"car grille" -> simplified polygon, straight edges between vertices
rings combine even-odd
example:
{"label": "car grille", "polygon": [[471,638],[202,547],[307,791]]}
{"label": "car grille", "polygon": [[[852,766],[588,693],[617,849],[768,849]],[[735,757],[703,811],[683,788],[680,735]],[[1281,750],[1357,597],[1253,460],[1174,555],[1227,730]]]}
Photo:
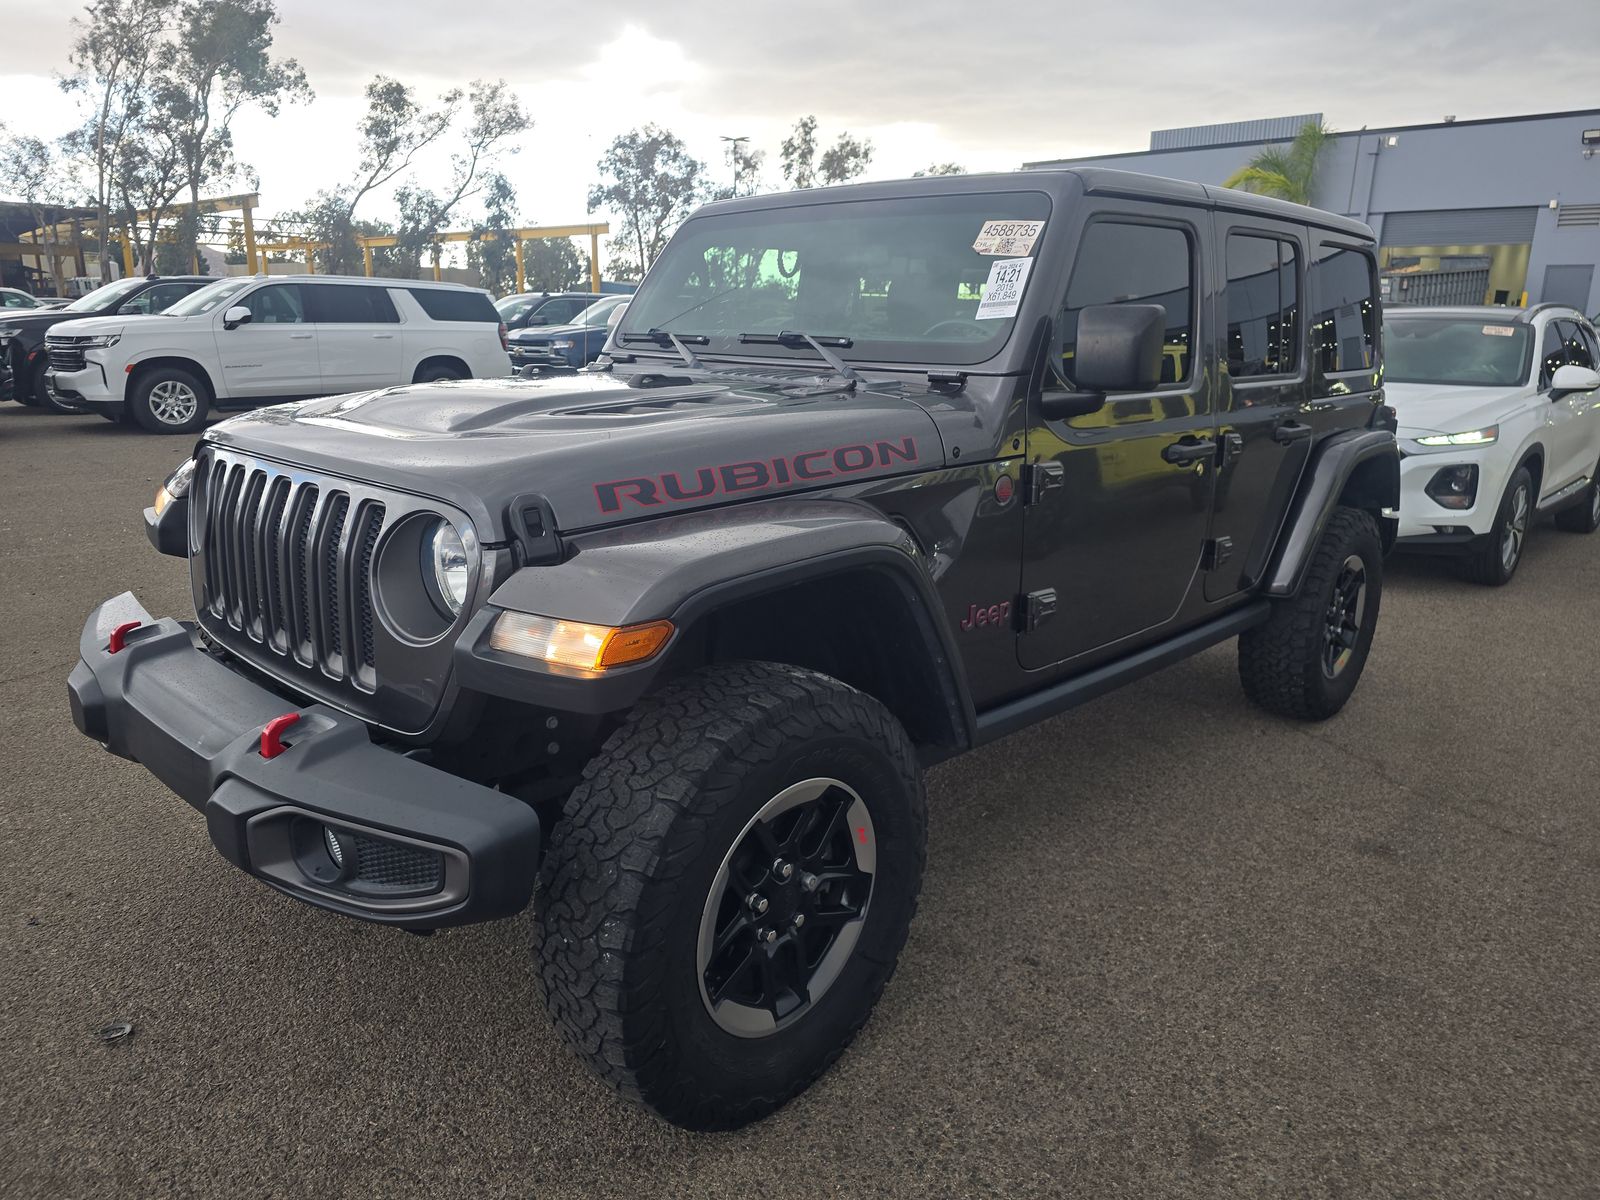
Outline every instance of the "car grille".
{"label": "car grille", "polygon": [[336,480],[312,480],[266,464],[214,458],[195,498],[203,510],[195,513],[201,550],[200,601],[203,614],[285,664],[297,664],[366,693],[376,689],[372,592],[372,559],[388,513],[387,504],[369,497],[355,497]]}
{"label": "car grille", "polygon": [[78,346],[47,341],[47,350],[50,367],[55,370],[73,372],[85,369],[86,361],[84,350]]}

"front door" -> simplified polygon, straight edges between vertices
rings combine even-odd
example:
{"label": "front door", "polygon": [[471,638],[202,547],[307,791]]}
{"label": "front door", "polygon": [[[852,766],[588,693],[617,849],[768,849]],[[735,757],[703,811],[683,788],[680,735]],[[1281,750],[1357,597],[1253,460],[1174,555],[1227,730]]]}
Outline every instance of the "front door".
{"label": "front door", "polygon": [[1304,238],[1302,227],[1218,213],[1215,219],[1222,292],[1218,307],[1223,369],[1219,391],[1219,441],[1222,447],[1212,528],[1218,564],[1205,578],[1205,598],[1218,601],[1259,581],[1313,444],[1314,427],[1307,407],[1309,368],[1303,348]]}
{"label": "front door", "polygon": [[1037,393],[1030,398],[1029,479],[1024,538],[1023,591],[1055,593],[1055,615],[1018,640],[1021,665],[1033,669],[1101,652],[1101,658],[1155,638],[1174,620],[1196,583],[1210,515],[1215,459],[1215,419],[1208,379],[1212,354],[1203,334],[1211,325],[1199,319],[1204,296],[1201,225],[1211,214],[1195,209],[1192,222],[1174,218],[1172,208],[1129,203],[1091,213],[1057,312],[1059,381],[1047,373],[1043,388],[1071,388],[1078,312],[1088,306],[1110,304],[1158,304],[1166,310],[1162,385],[1148,393],[1111,395],[1095,413],[1059,420],[1042,416]]}
{"label": "front door", "polygon": [[[255,289],[215,313],[216,338],[227,397],[255,399],[313,395],[322,392],[315,326],[308,320],[301,285],[293,283],[273,283]],[[235,305],[250,309],[252,320],[232,329],[224,328],[223,315]]]}

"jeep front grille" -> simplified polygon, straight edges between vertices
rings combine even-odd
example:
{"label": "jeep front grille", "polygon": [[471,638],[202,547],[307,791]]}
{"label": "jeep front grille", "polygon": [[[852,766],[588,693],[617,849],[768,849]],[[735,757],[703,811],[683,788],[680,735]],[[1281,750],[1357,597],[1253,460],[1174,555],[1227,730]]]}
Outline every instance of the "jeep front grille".
{"label": "jeep front grille", "polygon": [[375,689],[371,571],[374,551],[386,520],[387,505],[372,498],[355,499],[335,481],[310,481],[267,464],[214,459],[197,491],[199,543],[203,562],[202,607],[206,615],[273,656],[369,693]]}

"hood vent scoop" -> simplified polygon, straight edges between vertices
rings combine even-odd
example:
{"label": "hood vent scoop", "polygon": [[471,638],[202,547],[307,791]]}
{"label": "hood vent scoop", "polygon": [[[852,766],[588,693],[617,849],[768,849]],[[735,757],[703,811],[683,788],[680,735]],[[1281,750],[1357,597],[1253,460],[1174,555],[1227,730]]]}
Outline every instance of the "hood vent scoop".
{"label": "hood vent scoop", "polygon": [[644,395],[582,404],[553,410],[554,415],[582,417],[589,416],[650,415],[696,408],[737,399],[727,387],[684,386],[647,388]]}

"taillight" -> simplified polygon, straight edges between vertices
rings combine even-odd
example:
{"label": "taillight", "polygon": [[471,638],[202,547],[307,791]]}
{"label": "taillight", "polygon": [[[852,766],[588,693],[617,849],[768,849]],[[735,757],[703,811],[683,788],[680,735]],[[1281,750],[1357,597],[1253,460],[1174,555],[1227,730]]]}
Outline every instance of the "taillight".
{"label": "taillight", "polygon": [[509,352],[508,327],[503,321],[498,325],[499,336],[503,351]]}

